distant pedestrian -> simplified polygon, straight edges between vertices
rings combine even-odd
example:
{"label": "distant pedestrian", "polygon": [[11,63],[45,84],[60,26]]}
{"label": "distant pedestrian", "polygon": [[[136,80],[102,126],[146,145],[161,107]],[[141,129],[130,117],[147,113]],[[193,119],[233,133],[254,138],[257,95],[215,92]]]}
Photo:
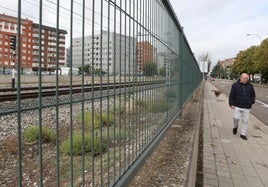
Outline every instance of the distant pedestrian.
{"label": "distant pedestrian", "polygon": [[233,110],[234,108],[233,125],[233,134],[237,134],[237,131],[240,118],[241,120],[241,126],[242,124],[240,136],[243,140],[247,140],[247,136],[246,136],[248,121],[250,110],[252,106],[255,102],[255,91],[253,86],[249,81],[249,75],[246,73],[242,73],[239,78],[237,82],[233,83],[231,89],[229,96],[229,105]]}

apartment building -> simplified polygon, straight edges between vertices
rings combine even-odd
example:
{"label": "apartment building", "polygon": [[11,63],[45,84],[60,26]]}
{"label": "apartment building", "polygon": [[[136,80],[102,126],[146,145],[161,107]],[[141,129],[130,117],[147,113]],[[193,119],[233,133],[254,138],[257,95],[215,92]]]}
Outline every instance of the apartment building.
{"label": "apartment building", "polygon": [[142,42],[138,42],[137,45],[137,59],[138,73],[142,73],[143,72],[143,68],[144,64],[148,62],[152,62],[157,63],[156,52],[156,48],[148,41],[144,41]]}
{"label": "apartment building", "polygon": [[[136,42],[135,38],[123,35],[116,33],[104,31],[102,34],[102,41],[101,39],[101,35],[99,34],[94,35],[94,37],[90,36],[84,36],[84,45],[82,45],[82,37],[77,38],[73,38],[72,53],[72,67],[78,67],[82,66],[82,62],[84,59],[84,65],[89,64],[96,70],[99,69],[111,75],[114,74],[119,75],[134,74],[136,67]],[[82,58],[82,51],[84,51],[84,58]]]}
{"label": "apartment building", "polygon": [[219,65],[220,64],[222,68],[226,68],[230,67],[234,64],[235,58],[227,58],[229,59],[224,59],[226,60],[219,61]]}
{"label": "apartment building", "polygon": [[[57,29],[55,28],[42,25],[40,29],[40,24],[33,23],[33,45],[32,52],[33,56],[32,61],[32,69],[35,71],[39,69],[39,47],[40,45],[41,44],[41,64],[42,71],[55,71],[55,70],[57,66],[57,62],[59,67],[65,66],[65,36],[67,32],[68,31],[59,29],[58,32],[58,55],[57,52]],[[39,30],[41,29],[41,43],[40,42],[39,38]],[[58,57],[58,62],[57,60]]]}
{"label": "apartment building", "polygon": [[[67,31],[47,26],[42,25],[42,27],[40,28],[39,24],[33,23],[33,21],[26,19],[21,19],[20,52],[20,68],[26,69],[30,69],[34,71],[38,71],[40,62],[41,64],[42,71],[54,71],[58,63],[59,67],[65,66],[65,36],[67,33]],[[0,67],[10,68],[14,65],[17,69],[18,61],[18,57],[17,53],[18,47],[18,38],[17,33],[18,27],[17,23],[18,21],[17,17],[14,17],[3,14],[0,14]],[[17,49],[13,50],[11,44],[11,38],[16,36],[16,48]],[[58,54],[57,51],[57,33],[58,35]],[[39,30],[41,29],[41,39],[39,36]],[[39,50],[39,46],[41,46],[41,51]],[[41,53],[41,59],[39,57]]]}
{"label": "apartment building", "polygon": [[[4,14],[0,14],[0,67],[5,67],[10,68],[14,65],[15,66],[17,66],[17,52],[16,52],[18,48],[17,46],[18,44],[17,39],[18,41],[17,30],[18,30],[17,19],[16,17],[9,16]],[[21,19],[21,36],[20,36],[22,43],[20,50],[21,48],[21,60],[20,58],[22,68],[31,68],[32,66],[32,37],[33,21],[26,19]],[[16,50],[11,49],[11,45],[10,41],[12,36],[16,36]]]}

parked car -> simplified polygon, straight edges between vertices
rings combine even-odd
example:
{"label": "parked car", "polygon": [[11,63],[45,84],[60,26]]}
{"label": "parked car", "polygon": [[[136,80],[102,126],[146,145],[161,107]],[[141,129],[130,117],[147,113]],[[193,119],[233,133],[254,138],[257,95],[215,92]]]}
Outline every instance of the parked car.
{"label": "parked car", "polygon": [[2,69],[0,72],[0,74],[4,74],[7,75],[12,73],[12,70],[6,69],[5,68],[5,73]]}

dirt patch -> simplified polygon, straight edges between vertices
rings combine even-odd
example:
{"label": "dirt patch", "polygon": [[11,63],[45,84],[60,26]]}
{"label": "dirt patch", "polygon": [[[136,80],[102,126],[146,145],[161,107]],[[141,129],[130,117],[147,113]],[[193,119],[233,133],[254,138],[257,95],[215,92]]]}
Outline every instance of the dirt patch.
{"label": "dirt patch", "polygon": [[[193,142],[195,130],[196,126],[200,123],[200,111],[199,105],[203,103],[201,101],[202,89],[198,88],[192,98],[187,104],[183,110],[182,117],[176,119],[164,137],[161,141],[157,146],[151,155],[145,162],[143,166],[132,179],[129,185],[130,187],[157,186],[172,186],[176,187],[181,186],[185,186],[187,182],[187,177],[190,165],[190,160],[193,146]],[[196,186],[202,186],[202,141],[202,133],[199,139],[199,149],[201,150],[201,154],[199,154],[197,169],[197,179]],[[200,132],[202,132],[202,128],[201,126]]]}
{"label": "dirt patch", "polygon": [[202,111],[200,125],[199,142],[199,152],[197,164],[196,183],[195,187],[203,187],[203,115],[204,117],[203,113],[203,109],[202,107]]}

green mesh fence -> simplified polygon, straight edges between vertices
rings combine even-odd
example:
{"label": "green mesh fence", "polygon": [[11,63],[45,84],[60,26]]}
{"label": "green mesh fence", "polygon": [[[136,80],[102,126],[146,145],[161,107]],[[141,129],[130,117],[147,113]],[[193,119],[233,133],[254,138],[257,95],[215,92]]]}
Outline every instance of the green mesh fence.
{"label": "green mesh fence", "polygon": [[[174,118],[180,114],[182,108],[191,96],[196,87],[201,83],[202,76],[196,61],[169,1],[153,0],[113,0],[67,1],[51,0],[36,1],[20,0],[18,4],[18,9],[13,19],[17,31],[11,34],[17,36],[17,46],[15,50],[10,49],[10,53],[15,53],[14,66],[15,89],[17,96],[16,101],[1,101],[0,113],[1,117],[1,126],[10,126],[1,139],[1,153],[5,159],[1,158],[0,177],[3,185],[10,186],[120,186],[124,184],[172,122]],[[11,87],[11,75],[1,74],[1,88]],[[37,97],[24,99],[24,94],[36,91]],[[27,87],[36,87],[31,91],[23,91]],[[52,92],[51,97],[44,94],[48,91]],[[13,72],[11,67],[3,67]]]}

